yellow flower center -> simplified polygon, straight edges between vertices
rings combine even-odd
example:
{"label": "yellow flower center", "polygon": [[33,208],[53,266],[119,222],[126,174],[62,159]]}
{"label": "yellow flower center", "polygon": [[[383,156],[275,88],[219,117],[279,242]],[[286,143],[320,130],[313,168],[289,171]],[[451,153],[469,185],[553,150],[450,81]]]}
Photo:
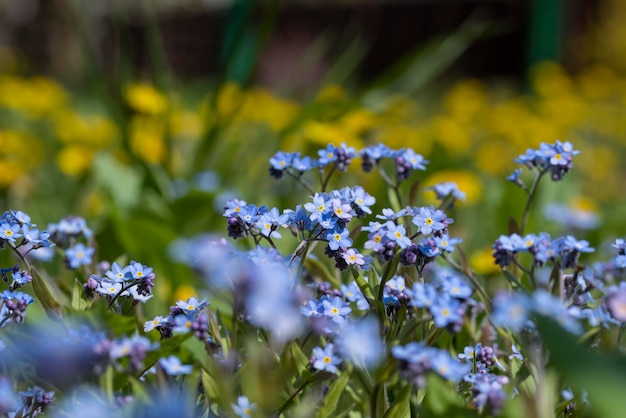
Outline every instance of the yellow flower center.
{"label": "yellow flower center", "polygon": [[139,277],[142,277],[143,276],[143,272],[139,271],[137,273],[136,271],[136,275]]}
{"label": "yellow flower center", "polygon": [[334,306],[331,310],[332,314],[336,315],[339,314],[339,309],[335,307]]}
{"label": "yellow flower center", "polygon": [[450,315],[450,310],[446,308],[444,308],[441,313],[442,313],[442,315],[446,317]]}
{"label": "yellow flower center", "polygon": [[187,308],[187,310],[195,310],[195,305],[188,305]]}
{"label": "yellow flower center", "polygon": [[430,225],[432,225],[434,221],[433,220],[433,219],[429,217],[430,218],[426,218],[425,220],[425,224]]}
{"label": "yellow flower center", "polygon": [[5,233],[6,236],[11,237],[13,234],[12,230],[6,230]]}
{"label": "yellow flower center", "polygon": [[326,364],[330,364],[331,362],[331,358],[329,356],[325,356],[323,359],[323,362]]}

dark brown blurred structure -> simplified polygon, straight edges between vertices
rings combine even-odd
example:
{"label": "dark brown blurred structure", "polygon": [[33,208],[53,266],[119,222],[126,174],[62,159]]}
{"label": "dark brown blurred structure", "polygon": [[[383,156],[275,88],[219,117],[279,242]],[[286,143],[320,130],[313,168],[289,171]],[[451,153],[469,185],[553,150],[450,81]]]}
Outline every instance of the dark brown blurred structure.
{"label": "dark brown blurred structure", "polygon": [[[477,40],[455,63],[451,71],[467,76],[486,77],[502,75],[522,77],[533,58],[531,48],[540,48],[542,44],[532,38],[536,18],[548,19],[543,34],[550,30],[548,13],[559,12],[551,35],[565,39],[587,28],[600,1],[586,0],[559,1],[550,6],[551,0],[505,0],[315,1],[276,1],[154,0],[149,10],[142,1],[86,1],[0,0],[0,44],[21,52],[31,72],[47,72],[65,79],[84,70],[85,59],[113,77],[119,71],[132,72],[134,76],[150,75],[156,65],[165,65],[179,78],[200,78],[223,75],[229,62],[233,59],[232,47],[246,35],[251,45],[238,43],[241,48],[259,48],[257,53],[248,54],[256,59],[250,75],[264,84],[272,84],[284,78],[297,76],[296,84],[310,85],[321,79],[324,73],[355,37],[361,37],[367,50],[356,72],[361,81],[371,80],[408,53],[437,37],[452,33],[470,17],[500,23],[495,33]],[[308,50],[324,45],[314,62],[301,63]],[[545,54],[555,54],[554,47]]]}

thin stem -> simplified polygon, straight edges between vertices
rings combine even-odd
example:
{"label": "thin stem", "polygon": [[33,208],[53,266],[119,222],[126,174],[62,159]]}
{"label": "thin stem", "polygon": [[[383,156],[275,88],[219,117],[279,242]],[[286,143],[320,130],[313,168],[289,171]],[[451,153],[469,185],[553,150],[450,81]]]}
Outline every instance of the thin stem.
{"label": "thin stem", "polygon": [[530,207],[533,200],[536,194],[538,186],[540,180],[547,171],[547,169],[543,169],[545,170],[539,172],[535,178],[528,192],[528,198],[524,210],[522,220],[520,227],[520,235],[523,235],[526,226],[528,221],[530,211]]}
{"label": "thin stem", "polygon": [[336,164],[333,164],[330,171],[329,172],[326,177],[321,183],[321,190],[323,193],[326,189],[326,187],[332,175],[336,169]]}
{"label": "thin stem", "polygon": [[384,180],[390,188],[394,188],[397,187],[397,186],[394,181],[390,178],[382,167],[377,163],[375,165],[377,168],[380,174]]}
{"label": "thin stem", "polygon": [[300,175],[296,175],[290,171],[287,171],[287,174],[291,176],[293,178],[304,188],[311,194],[315,194],[315,191],[311,185],[303,179]]}

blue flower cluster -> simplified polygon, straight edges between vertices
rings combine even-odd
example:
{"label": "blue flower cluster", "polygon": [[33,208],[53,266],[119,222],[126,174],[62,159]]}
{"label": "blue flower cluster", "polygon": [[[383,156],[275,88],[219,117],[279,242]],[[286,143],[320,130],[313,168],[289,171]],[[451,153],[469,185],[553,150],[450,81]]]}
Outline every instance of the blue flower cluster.
{"label": "blue flower cluster", "polygon": [[501,235],[492,246],[495,263],[502,268],[508,266],[514,261],[516,254],[525,252],[530,253],[533,257],[534,265],[539,267],[544,265],[549,261],[554,263],[558,261],[563,268],[572,268],[577,265],[580,254],[594,252],[594,248],[590,247],[588,241],[582,240],[578,240],[574,237],[569,235],[552,240],[547,233],[542,232],[538,235],[532,234],[528,234],[523,237],[515,233],[509,236]]}
{"label": "blue flower cluster", "polygon": [[360,186],[348,187],[326,193],[315,193],[310,202],[297,206],[295,210],[285,210],[281,215],[277,208],[269,209],[265,206],[258,207],[240,200],[234,200],[228,201],[224,209],[223,216],[227,218],[229,236],[236,238],[242,238],[249,235],[259,239],[264,238],[271,242],[271,238],[282,238],[276,228],[281,227],[289,229],[293,235],[298,236],[303,240],[315,240],[327,242],[326,253],[329,257],[334,258],[338,268],[345,269],[349,266],[362,269],[368,269],[371,261],[368,257],[362,255],[355,248],[350,248],[353,242],[349,235],[348,223],[354,218],[359,218],[371,213],[370,207],[375,203],[375,199]]}
{"label": "blue flower cluster", "polygon": [[[532,170],[536,170],[540,173],[550,172],[552,180],[557,181],[570,171],[573,166],[573,156],[579,154],[579,151],[574,150],[572,143],[557,141],[553,144],[541,143],[539,149],[527,149],[526,153],[519,156],[515,161],[527,167]],[[522,186],[520,178],[521,171],[516,171],[507,179]]]}
{"label": "blue flower cluster", "polygon": [[94,296],[94,292],[103,296],[111,303],[119,300],[123,303],[122,298],[144,303],[151,298],[155,275],[152,268],[132,260],[129,265],[123,267],[116,262],[114,262],[102,277],[95,274],[90,275],[84,287],[86,293],[90,296]]}
{"label": "blue flower cluster", "polygon": [[199,339],[204,342],[209,338],[209,321],[205,309],[209,304],[208,299],[199,299],[194,296],[186,300],[179,300],[175,305],[170,307],[170,314],[166,317],[158,316],[144,324],[144,332],[148,332],[155,329],[159,331],[162,339],[169,338],[176,334],[191,332]]}
{"label": "blue flower cluster", "polygon": [[[368,226],[361,229],[368,232],[368,238],[363,247],[374,251],[379,260],[384,263],[393,258],[396,252],[400,249],[399,260],[405,266],[415,266],[421,274],[425,266],[443,252],[454,252],[454,246],[463,241],[458,238],[450,238],[448,234],[448,225],[455,221],[447,216],[443,211],[432,206],[426,207],[408,207],[396,213],[391,209],[383,209],[382,215],[377,215],[378,219],[386,220],[386,223],[370,222]],[[412,237],[407,236],[407,230],[404,224],[399,223],[399,219],[403,217],[410,217],[413,224],[417,226],[418,230]],[[416,244],[411,240],[420,235],[433,235],[429,237],[423,238]]]}
{"label": "blue flower cluster", "polygon": [[417,154],[412,148],[405,148],[398,150],[394,150],[383,144],[378,144],[366,147],[356,153],[354,147],[349,147],[342,143],[339,147],[330,144],[324,149],[319,150],[317,159],[306,156],[302,157],[299,152],[291,153],[280,151],[270,158],[270,174],[276,178],[281,178],[285,173],[297,178],[301,177],[304,173],[312,169],[317,168],[321,171],[328,167],[344,172],[357,155],[362,158],[362,169],[366,172],[370,172],[375,167],[382,170],[381,162],[386,159],[392,160],[395,164],[396,179],[400,181],[408,179],[414,170],[425,170],[428,163],[421,154]]}

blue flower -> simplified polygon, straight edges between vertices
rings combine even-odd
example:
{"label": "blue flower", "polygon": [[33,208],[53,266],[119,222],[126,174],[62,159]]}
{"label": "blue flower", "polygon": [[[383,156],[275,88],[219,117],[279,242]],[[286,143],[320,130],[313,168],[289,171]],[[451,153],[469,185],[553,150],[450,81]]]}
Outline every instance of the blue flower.
{"label": "blue flower", "polygon": [[370,208],[376,201],[374,197],[365,192],[364,188],[360,186],[355,186],[352,190],[352,201],[356,208],[364,213],[371,214],[372,212]]}
{"label": "blue flower", "polygon": [[250,403],[249,399],[245,396],[239,396],[238,399],[237,404],[231,404],[233,411],[238,417],[243,418],[251,416],[253,411],[257,408],[255,403]]}
{"label": "blue flower", "polygon": [[410,305],[415,307],[422,308],[428,308],[433,305],[439,296],[439,295],[435,288],[431,284],[427,283],[415,282],[412,287],[410,291],[405,291],[411,298]]}
{"label": "blue flower", "polygon": [[352,209],[351,205],[343,202],[339,199],[334,199],[331,201],[334,215],[338,218],[347,222],[351,220],[353,215],[352,214]]}
{"label": "blue flower", "polygon": [[458,189],[458,185],[454,182],[442,182],[428,188],[427,190],[433,190],[436,194],[436,198],[439,200],[443,200],[450,196],[451,196],[455,199],[466,200],[466,194]]}
{"label": "blue flower", "polygon": [[21,226],[16,223],[12,224],[6,223],[2,223],[0,226],[0,238],[14,243],[16,239],[22,236],[20,232]]}
{"label": "blue flower", "polygon": [[337,367],[343,361],[335,355],[334,350],[334,346],[331,342],[322,349],[321,347],[315,347],[313,350],[313,356],[312,360],[313,366],[316,370],[324,370],[333,373],[337,373],[338,370]]}
{"label": "blue flower", "polygon": [[144,332],[149,332],[165,323],[169,322],[169,318],[167,317],[160,316],[156,316],[153,320],[145,322],[144,325]]}
{"label": "blue flower", "polygon": [[503,293],[496,295],[493,301],[493,311],[492,316],[494,323],[498,326],[510,329],[513,331],[519,331],[525,326],[528,320],[532,306],[530,299],[526,296],[520,293],[506,294]]}
{"label": "blue flower", "polygon": [[301,173],[301,174],[318,166],[317,160],[312,159],[308,156],[300,158],[297,154],[293,159],[291,164],[293,168]]}
{"label": "blue flower", "polygon": [[328,195],[324,193],[316,193],[313,197],[313,203],[308,202],[304,205],[305,209],[311,213],[310,217],[311,221],[316,222],[320,222],[322,219],[324,214],[330,213],[332,209],[332,205],[328,199]]}
{"label": "blue flower", "polygon": [[447,351],[441,350],[437,350],[431,358],[431,369],[445,379],[456,382],[461,381],[471,370],[471,366],[460,363],[460,362],[452,357]]}
{"label": "blue flower", "polygon": [[386,231],[386,237],[397,244],[401,248],[405,248],[413,243],[411,241],[406,235],[406,228],[402,225],[395,225],[392,221],[388,221],[385,225]]}
{"label": "blue flower", "polygon": [[444,251],[448,252],[452,252],[455,250],[455,246],[461,243],[463,240],[459,238],[449,238],[448,234],[444,234],[440,237],[434,236],[434,240],[438,248]]}
{"label": "blue flower", "polygon": [[439,297],[429,308],[429,310],[433,316],[434,323],[438,328],[442,328],[460,321],[462,318],[459,312],[463,311],[460,303],[457,299],[448,297]]}
{"label": "blue flower", "polygon": [[326,148],[318,151],[318,155],[319,157],[318,161],[320,167],[324,167],[337,160],[337,148],[332,144],[328,144]]}
{"label": "blue flower", "polygon": [[376,367],[383,360],[384,350],[383,342],[380,336],[380,325],[377,320],[370,317],[367,317],[357,322],[348,324],[344,326],[338,336],[337,344],[341,355],[343,359],[350,361],[357,366],[361,366],[370,369]]}
{"label": "blue flower", "polygon": [[326,234],[325,238],[329,241],[328,246],[331,250],[335,251],[339,249],[339,248],[346,249],[352,245],[352,241],[349,237],[349,230],[345,229],[340,230],[336,229],[330,231]]}
{"label": "blue flower", "polygon": [[459,299],[464,300],[469,298],[473,292],[471,286],[457,275],[453,273],[453,275],[444,275],[440,281],[442,290],[452,297]]}
{"label": "blue flower", "polygon": [[140,263],[133,261],[131,261],[131,263],[129,267],[129,270],[133,278],[137,279],[141,279],[145,278],[149,276],[153,273],[153,269]]}
{"label": "blue flower", "polygon": [[105,274],[108,278],[115,282],[120,282],[120,283],[133,278],[133,276],[130,270],[129,266],[124,267],[122,268],[119,263],[115,262],[111,265],[111,270],[107,271]]}
{"label": "blue flower", "polygon": [[343,324],[349,316],[352,310],[341,297],[336,296],[331,299],[329,298],[322,298],[321,303],[322,303],[323,315],[324,315],[330,318],[335,322],[339,324]]}
{"label": "blue flower", "polygon": [[224,209],[223,216],[228,217],[234,217],[239,215],[243,207],[247,205],[245,201],[237,199],[231,199],[226,202]]}
{"label": "blue flower", "polygon": [[170,376],[187,375],[191,373],[193,369],[193,365],[183,365],[181,361],[178,357],[174,355],[170,355],[169,357],[164,357],[160,359],[158,363],[161,368]]}
{"label": "blue flower", "polygon": [[183,310],[187,315],[193,315],[199,313],[203,309],[208,306],[209,303],[207,299],[202,299],[200,300],[196,297],[189,297],[186,301],[182,300],[177,301],[176,306]]}
{"label": "blue flower", "polygon": [[418,226],[422,234],[429,234],[435,231],[443,231],[447,228],[447,223],[451,223],[446,217],[444,212],[440,210],[436,210],[431,206],[429,207],[414,208],[415,215],[411,221],[417,226]]}
{"label": "blue flower", "polygon": [[82,243],[78,243],[72,247],[68,248],[65,253],[67,264],[68,262],[69,267],[73,269],[77,268],[81,265],[90,265],[92,262],[92,257],[94,253],[95,249],[91,247],[87,247]]}
{"label": "blue flower", "polygon": [[365,297],[358,286],[356,282],[353,281],[347,286],[343,284],[340,287],[341,291],[343,295],[348,301],[352,302],[356,302],[357,309],[362,310],[369,310],[369,305]]}
{"label": "blue flower", "polygon": [[291,166],[293,159],[299,155],[298,153],[290,153],[279,151],[271,157],[269,161],[272,168],[280,171],[284,170]]}

